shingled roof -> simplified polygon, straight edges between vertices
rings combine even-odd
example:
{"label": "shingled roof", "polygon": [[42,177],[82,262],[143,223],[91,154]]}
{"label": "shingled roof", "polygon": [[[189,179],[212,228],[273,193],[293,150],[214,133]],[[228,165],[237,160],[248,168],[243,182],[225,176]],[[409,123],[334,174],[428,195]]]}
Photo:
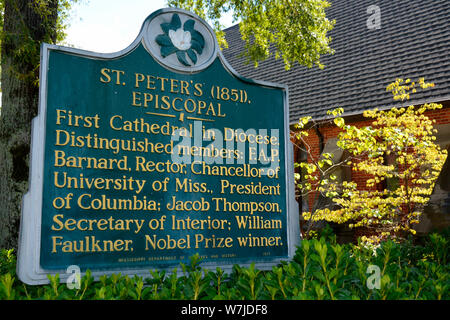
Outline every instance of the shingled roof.
{"label": "shingled roof", "polygon": [[[335,54],[322,56],[321,61],[325,66],[321,71],[318,67],[308,68],[295,64],[289,71],[285,71],[282,59],[276,60],[272,57],[260,63],[256,69],[252,63],[246,64],[246,58],[240,57],[244,47],[238,24],[225,30],[229,48],[223,51],[224,56],[234,69],[244,77],[285,84],[289,87],[290,122],[295,123],[300,117],[310,115],[319,120],[326,116],[326,110],[343,106],[346,115],[359,114],[365,110],[376,107],[383,108],[394,106],[391,93],[385,91],[386,86],[399,77],[415,80],[421,77],[436,84],[434,88],[414,94],[409,104],[420,104],[426,102],[438,102],[450,100],[450,0],[383,0],[379,1],[355,0],[331,0],[331,7],[327,9],[327,18],[336,20],[335,28],[328,34],[332,37],[331,47],[335,50]],[[367,12],[367,7],[375,4],[381,8],[381,29],[368,30],[366,22],[370,16]]]}

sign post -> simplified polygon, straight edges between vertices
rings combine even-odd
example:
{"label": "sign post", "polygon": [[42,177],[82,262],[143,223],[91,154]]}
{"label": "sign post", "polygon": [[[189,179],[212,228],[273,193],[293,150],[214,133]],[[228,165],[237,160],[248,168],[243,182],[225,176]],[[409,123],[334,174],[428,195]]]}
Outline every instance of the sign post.
{"label": "sign post", "polygon": [[46,44],[42,46],[39,115],[33,120],[30,188],[23,201],[18,258],[18,275],[23,282],[30,284],[47,283],[47,274],[60,273],[62,281],[69,276],[66,272],[69,266],[75,266],[83,272],[90,268],[94,277],[114,273],[147,275],[150,269],[172,269],[196,253],[201,256],[204,267],[231,270],[233,264],[248,265],[254,262],[258,268],[269,268],[283,260],[292,258],[299,240],[298,212],[294,198],[292,147],[289,140],[287,86],[244,79],[230,67],[221,54],[213,30],[195,14],[179,9],[160,9],[146,19],[136,40],[125,50],[112,54],[101,54]]}

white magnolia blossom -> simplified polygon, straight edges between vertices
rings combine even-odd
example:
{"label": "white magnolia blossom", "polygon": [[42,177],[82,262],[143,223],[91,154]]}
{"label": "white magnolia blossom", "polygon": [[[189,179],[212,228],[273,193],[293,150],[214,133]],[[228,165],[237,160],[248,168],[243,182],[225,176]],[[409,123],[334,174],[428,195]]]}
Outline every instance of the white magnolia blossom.
{"label": "white magnolia blossom", "polygon": [[169,36],[172,42],[172,43],[177,49],[182,50],[188,50],[191,46],[191,36],[190,32],[186,31],[185,31],[181,28],[180,27],[177,31],[169,30]]}

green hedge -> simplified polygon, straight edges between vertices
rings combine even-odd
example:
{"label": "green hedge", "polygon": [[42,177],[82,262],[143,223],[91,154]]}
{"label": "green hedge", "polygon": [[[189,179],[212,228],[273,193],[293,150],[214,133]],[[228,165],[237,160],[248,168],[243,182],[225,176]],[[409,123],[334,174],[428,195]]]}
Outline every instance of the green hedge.
{"label": "green hedge", "polygon": [[[101,277],[99,282],[94,282],[89,270],[82,278],[80,289],[69,289],[65,283],[60,283],[58,275],[50,276],[50,284],[41,286],[27,286],[17,279],[15,273],[16,261],[12,250],[2,251],[0,257],[0,299],[81,299],[85,300],[104,299],[312,299],[440,299],[449,300],[449,266],[447,260],[448,236],[444,234],[430,234],[422,246],[413,245],[411,241],[400,244],[392,242],[386,242],[375,251],[350,244],[338,245],[333,237],[302,241],[302,245],[298,248],[294,260],[288,263],[284,262],[268,271],[260,271],[253,266],[246,268],[235,265],[231,274],[226,274],[218,267],[215,272],[202,269],[198,256],[190,257],[190,263],[179,265],[185,275],[177,277],[176,268],[172,273],[149,271],[149,278],[123,276],[119,274]],[[378,266],[380,273],[380,289],[368,287],[367,282],[375,284],[370,265]]]}

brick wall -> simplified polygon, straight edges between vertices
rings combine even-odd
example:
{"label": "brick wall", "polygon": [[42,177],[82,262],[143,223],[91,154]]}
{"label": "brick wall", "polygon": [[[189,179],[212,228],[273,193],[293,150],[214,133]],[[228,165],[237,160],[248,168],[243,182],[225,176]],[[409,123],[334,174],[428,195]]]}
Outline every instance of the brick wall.
{"label": "brick wall", "polygon": [[[445,107],[447,108],[426,112],[425,115],[436,121],[435,125],[446,124],[450,124],[450,107]],[[313,156],[317,159],[320,155],[319,141],[320,141],[319,137],[313,129],[308,131],[309,136],[305,138],[312,151]],[[334,125],[324,125],[319,128],[320,133],[323,138],[323,145],[325,145],[328,140],[336,137],[341,130],[333,124]],[[371,175],[358,171],[351,170],[351,180],[358,184],[358,188],[368,190],[366,186],[366,181],[371,178]],[[364,118],[355,120],[346,120],[346,123],[357,127],[361,127],[369,125],[375,120],[371,119],[367,120]],[[318,194],[310,194],[308,200],[311,209],[313,203],[317,200]],[[296,162],[299,162],[299,149],[294,146],[294,158]],[[381,184],[373,188],[379,190],[383,188]],[[311,163],[311,158],[307,160]]]}

